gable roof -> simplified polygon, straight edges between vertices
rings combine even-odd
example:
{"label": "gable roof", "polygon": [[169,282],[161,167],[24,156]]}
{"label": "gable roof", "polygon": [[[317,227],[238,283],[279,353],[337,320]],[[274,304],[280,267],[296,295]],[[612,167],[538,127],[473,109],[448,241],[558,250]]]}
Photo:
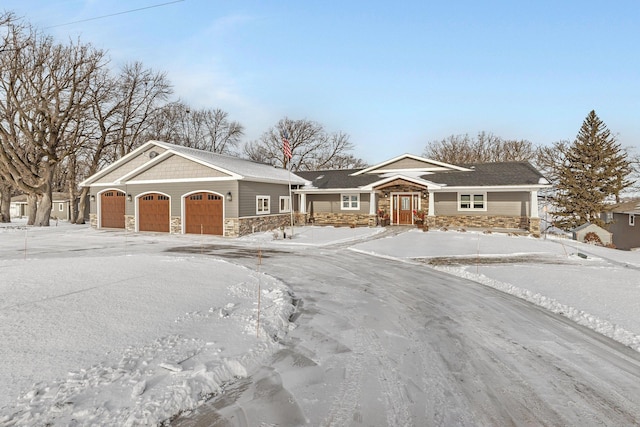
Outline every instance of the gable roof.
{"label": "gable roof", "polygon": [[[233,179],[277,183],[286,183],[290,180],[292,184],[300,185],[305,184],[305,180],[285,169],[277,168],[270,165],[236,157],[177,145],[165,142],[152,140],[144,144],[104,169],[83,181],[80,186],[88,186],[100,179],[109,175],[114,177],[110,179],[115,184],[122,184],[131,180],[143,172],[152,168],[172,155],[179,156],[209,168],[217,173],[212,174],[211,180],[221,179],[221,174],[225,175],[224,179]],[[149,150],[149,159],[139,166],[134,168],[123,167],[129,162]],[[152,155],[154,146],[162,148],[163,152]],[[119,174],[118,169],[122,167],[123,172]]]}
{"label": "gable roof", "polygon": [[395,172],[401,171],[405,172],[409,171],[422,172],[453,170],[464,171],[466,168],[417,156],[406,153],[370,167],[354,172],[354,175],[365,174],[375,174]]}
{"label": "gable roof", "polygon": [[363,173],[366,169],[332,170],[297,172],[298,175],[309,181],[310,185],[304,187],[304,190],[313,189],[326,190],[349,189],[369,189],[393,179],[404,179],[430,187],[440,189],[444,187],[459,187],[544,186],[549,184],[543,175],[527,162],[499,162],[497,163],[481,163],[462,166],[457,169],[430,173],[416,173],[413,169],[403,174],[403,171],[391,172],[387,170],[380,170],[378,174],[368,173]]}

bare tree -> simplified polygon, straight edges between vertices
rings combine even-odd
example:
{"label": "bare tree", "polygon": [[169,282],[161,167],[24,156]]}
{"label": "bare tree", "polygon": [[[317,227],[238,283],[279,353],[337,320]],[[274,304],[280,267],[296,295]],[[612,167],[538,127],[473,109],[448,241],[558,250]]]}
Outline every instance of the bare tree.
{"label": "bare tree", "polygon": [[90,108],[87,112],[87,119],[81,123],[82,131],[79,136],[82,141],[81,147],[66,164],[69,180],[68,184],[70,196],[79,202],[77,212],[72,212],[71,221],[80,224],[85,222],[84,215],[89,187],[77,188],[77,182],[94,174],[102,167],[120,158],[144,142],[146,133],[154,116],[159,112],[171,91],[171,87],[165,75],[143,67],[140,62],[125,65],[115,77],[107,70],[94,74],[90,90]]}
{"label": "bare tree", "polygon": [[179,101],[165,105],[154,119],[147,138],[165,141],[188,147],[224,154],[233,154],[239,144],[244,132],[244,127],[236,121],[230,121],[228,113],[220,109],[207,109],[193,110],[185,104]]}
{"label": "bare tree", "polygon": [[51,37],[41,35],[30,26],[12,20],[6,27],[6,33],[3,37],[4,50],[0,54],[0,167],[0,173],[24,192],[37,196],[35,219],[30,218],[35,225],[48,226],[52,205],[52,184],[56,165],[79,148],[79,123],[89,106],[91,77],[106,64],[104,52],[79,42],[71,42],[66,45],[55,43]]}
{"label": "bare tree", "polygon": [[12,187],[10,182],[0,175],[0,222],[5,223],[11,222],[10,207],[11,200],[12,194]]}
{"label": "bare tree", "polygon": [[538,147],[528,140],[506,140],[498,136],[482,131],[475,138],[468,135],[452,135],[444,139],[428,143],[423,156],[436,160],[448,163],[459,164],[516,161],[526,161],[535,162],[538,155]]}
{"label": "bare tree", "polygon": [[[302,170],[313,170],[339,168],[346,164],[361,165],[365,162],[355,158],[349,153],[353,148],[348,135],[342,132],[328,134],[320,123],[307,120],[292,120],[285,118],[279,121],[276,125],[262,135],[260,139],[246,144],[244,150],[245,156],[252,160],[271,164],[278,167],[288,168],[291,161],[291,170],[295,171]],[[290,160],[283,152],[283,139],[286,135],[291,148],[292,157]]]}
{"label": "bare tree", "polygon": [[154,72],[150,69],[145,69],[140,61],[127,65],[123,68],[117,81],[116,92],[119,103],[118,116],[120,121],[115,139],[117,143],[117,151],[114,160],[122,157],[145,142],[148,131],[152,124],[152,118],[159,113],[164,106],[168,97],[173,92],[165,73]]}

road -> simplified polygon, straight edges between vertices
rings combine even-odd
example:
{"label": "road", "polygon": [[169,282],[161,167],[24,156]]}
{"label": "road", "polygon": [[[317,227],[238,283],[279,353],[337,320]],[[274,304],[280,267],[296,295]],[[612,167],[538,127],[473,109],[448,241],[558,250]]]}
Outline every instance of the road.
{"label": "road", "polygon": [[[640,355],[618,343],[524,301],[472,282],[438,272],[423,265],[373,257],[339,247],[265,253],[260,270],[286,282],[300,300],[294,326],[279,352],[254,375],[233,385],[223,395],[186,417],[174,420],[173,426],[257,426],[288,425],[339,426],[575,425],[586,426],[596,425],[627,426],[640,424]],[[225,248],[213,253],[255,268],[255,258],[240,257],[241,251]]]}

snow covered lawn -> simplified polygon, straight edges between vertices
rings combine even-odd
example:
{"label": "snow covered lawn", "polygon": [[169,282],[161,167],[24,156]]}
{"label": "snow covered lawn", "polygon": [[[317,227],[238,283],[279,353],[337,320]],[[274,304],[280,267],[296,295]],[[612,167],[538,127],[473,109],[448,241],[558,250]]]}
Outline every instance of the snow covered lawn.
{"label": "snow covered lawn", "polygon": [[[38,425],[51,421],[58,425],[126,425],[153,424],[192,407],[236,379],[249,375],[278,348],[277,338],[289,332],[288,318],[294,310],[288,288],[277,280],[261,273],[257,254],[262,247],[282,247],[296,251],[334,243],[351,244],[353,250],[420,263],[503,290],[560,313],[640,351],[640,254],[582,245],[570,241],[490,234],[414,230],[394,236],[375,239],[383,229],[315,227],[296,228],[293,240],[274,239],[275,233],[262,233],[238,239],[93,230],[88,227],[60,223],[58,227],[28,228],[19,222],[0,226],[0,393],[0,425]],[[174,246],[239,245],[256,253],[256,269],[249,269],[209,256],[166,251]],[[258,329],[258,295],[260,299],[260,325]]]}

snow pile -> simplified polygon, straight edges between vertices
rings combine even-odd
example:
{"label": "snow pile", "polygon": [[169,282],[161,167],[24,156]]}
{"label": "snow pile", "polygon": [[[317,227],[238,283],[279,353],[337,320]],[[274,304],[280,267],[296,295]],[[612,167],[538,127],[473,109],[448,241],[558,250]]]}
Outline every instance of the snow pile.
{"label": "snow pile", "polygon": [[[182,411],[194,408],[239,378],[248,376],[279,348],[278,340],[286,334],[294,308],[288,288],[274,278],[218,259],[141,253],[97,257],[91,252],[63,253],[51,258],[36,259],[39,244],[47,245],[53,229],[28,229],[35,236],[29,241],[34,258],[0,261],[0,332],[3,337],[0,372],[0,426],[61,425],[155,425]],[[2,250],[22,242],[24,231],[3,227]],[[258,310],[258,288],[260,292],[260,314]]]}
{"label": "snow pile", "polygon": [[622,251],[580,243],[560,238],[543,239],[495,233],[487,234],[476,232],[413,231],[389,238],[357,244],[351,249],[379,256],[421,261],[445,272],[472,280],[516,296],[568,318],[634,349],[640,352],[640,286],[638,278],[640,267],[640,252]]}

